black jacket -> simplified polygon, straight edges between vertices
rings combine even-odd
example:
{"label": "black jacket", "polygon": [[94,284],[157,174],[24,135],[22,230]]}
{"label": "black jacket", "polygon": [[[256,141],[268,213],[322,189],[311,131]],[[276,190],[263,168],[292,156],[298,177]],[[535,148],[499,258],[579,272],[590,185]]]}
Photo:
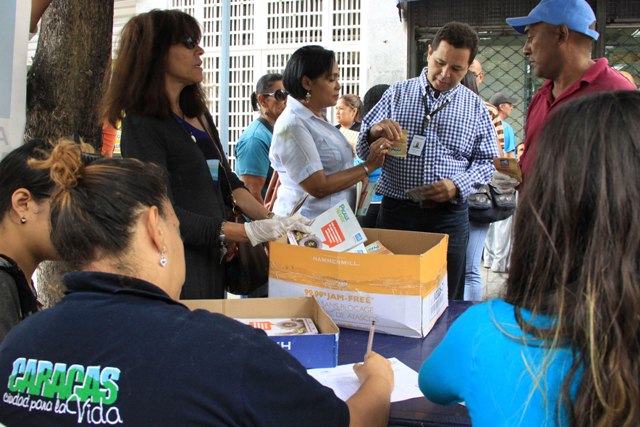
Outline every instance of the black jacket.
{"label": "black jacket", "polygon": [[[220,143],[217,130],[209,113],[205,116],[213,135],[214,143],[219,147],[216,151],[209,140],[199,140],[196,144],[187,130],[173,118],[163,119],[129,113],[122,121],[121,147],[123,157],[131,157],[160,165],[166,169],[168,174],[170,196],[180,224],[180,229],[184,243],[186,264],[186,280],[181,295],[182,299],[201,299],[224,298],[225,265],[220,263],[218,232],[221,222],[228,219],[230,207],[229,186],[234,189],[244,186],[242,181],[233,173],[225,156],[220,160],[217,153],[224,153]],[[207,163],[207,159],[218,159],[228,173],[219,172],[220,182],[213,182]]]}

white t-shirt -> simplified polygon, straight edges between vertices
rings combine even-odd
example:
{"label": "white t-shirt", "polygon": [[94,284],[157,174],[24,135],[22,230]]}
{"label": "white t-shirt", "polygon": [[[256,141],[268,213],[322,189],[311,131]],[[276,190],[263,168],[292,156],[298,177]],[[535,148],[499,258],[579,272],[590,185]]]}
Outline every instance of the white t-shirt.
{"label": "white t-shirt", "polygon": [[[317,171],[323,170],[327,176],[352,167],[354,155],[351,146],[339,130],[329,123],[316,116],[304,105],[290,96],[285,109],[276,122],[273,135],[269,156],[273,169],[278,172],[281,185],[278,190],[276,202],[273,210],[277,215],[286,216],[306,192],[299,184]],[[353,210],[355,203],[356,190],[355,185],[347,189],[319,199],[309,196],[300,210],[301,214],[312,219],[346,198]]]}

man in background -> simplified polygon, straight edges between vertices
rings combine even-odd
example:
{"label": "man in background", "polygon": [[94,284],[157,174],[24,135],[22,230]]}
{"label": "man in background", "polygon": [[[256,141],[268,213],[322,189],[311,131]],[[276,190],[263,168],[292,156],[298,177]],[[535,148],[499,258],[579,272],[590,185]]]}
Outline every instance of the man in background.
{"label": "man in background", "polygon": [[548,79],[534,96],[528,108],[525,129],[524,153],[520,161],[524,179],[530,173],[535,160],[538,136],[550,113],[569,100],[591,93],[615,90],[632,90],[636,88],[617,71],[610,67],[606,58],[594,60],[591,57],[593,42],[599,38],[599,33],[595,29],[595,15],[586,0],[542,0],[526,17],[507,18],[506,22],[518,32],[527,36],[523,51],[534,69],[536,76]]}
{"label": "man in background", "polygon": [[286,107],[287,94],[283,86],[282,74],[265,74],[258,80],[255,91],[251,96],[252,109],[260,113],[259,117],[250,124],[241,135],[235,147],[236,164],[235,168],[237,173],[249,191],[259,202],[264,203],[264,199],[268,185],[273,173],[268,156],[273,132],[273,126],[280,115]]}
{"label": "man in background", "polygon": [[503,137],[503,145],[500,147],[502,152],[501,157],[515,158],[515,148],[517,144],[514,129],[506,120],[512,114],[513,108],[513,99],[500,91],[492,96],[489,102],[497,110],[499,119],[501,121]]}
{"label": "man in background", "polygon": [[[492,222],[489,226],[484,246],[484,266],[491,269],[492,272],[507,272],[509,264],[511,248],[511,236],[513,215],[503,220]],[[504,140],[503,153],[503,157],[515,158],[515,153],[517,142],[513,128],[506,120],[511,115],[513,108],[513,99],[501,92],[498,92],[491,97],[490,102],[498,109],[498,113],[503,125]]]}
{"label": "man in background", "polygon": [[[504,133],[501,118],[500,120],[498,109],[491,103],[485,100],[485,104],[489,112],[493,124],[496,131],[496,136],[498,147],[498,157],[504,157],[503,149],[504,145]],[[478,91],[484,80],[485,74],[483,70],[481,62],[476,57],[469,68],[469,72],[473,73]]]}

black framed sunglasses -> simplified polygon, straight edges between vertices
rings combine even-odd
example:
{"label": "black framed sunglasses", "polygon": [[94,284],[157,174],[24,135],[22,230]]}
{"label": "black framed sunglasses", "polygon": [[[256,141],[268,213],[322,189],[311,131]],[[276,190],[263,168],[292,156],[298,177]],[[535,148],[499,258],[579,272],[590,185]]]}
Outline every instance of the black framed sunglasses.
{"label": "black framed sunglasses", "polygon": [[274,92],[270,93],[264,93],[261,95],[266,96],[273,96],[277,101],[281,101],[286,100],[286,99],[289,94],[289,93],[282,89],[279,89]]}
{"label": "black framed sunglasses", "polygon": [[188,37],[188,38],[183,41],[182,40],[183,45],[189,49],[194,49],[199,44],[199,40],[196,39],[192,37]]}

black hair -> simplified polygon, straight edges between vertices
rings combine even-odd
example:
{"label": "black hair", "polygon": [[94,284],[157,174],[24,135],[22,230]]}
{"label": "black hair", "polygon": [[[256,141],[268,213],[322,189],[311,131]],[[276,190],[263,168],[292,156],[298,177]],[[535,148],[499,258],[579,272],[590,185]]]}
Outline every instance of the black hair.
{"label": "black hair", "polygon": [[[170,118],[172,112],[165,85],[165,76],[168,56],[171,46],[183,42],[189,38],[198,43],[202,35],[198,22],[191,16],[179,10],[154,10],[137,15],[130,19],[124,27],[119,38],[118,58],[113,70],[111,81],[102,102],[102,114],[115,128],[125,113],[134,113],[162,118]],[[201,83],[196,83],[185,87],[180,94],[179,100],[180,108],[186,117],[198,117],[207,110],[205,93]]]}
{"label": "black hair", "polygon": [[461,84],[469,89],[477,95],[479,94],[476,79],[476,77],[474,73],[470,71],[468,71],[464,77],[461,82]]}
{"label": "black hair", "polygon": [[384,93],[391,85],[385,84],[379,84],[371,87],[365,94],[363,98],[362,117],[364,117],[379,101]]}
{"label": "black hair", "polygon": [[28,164],[29,159],[44,159],[49,156],[52,146],[41,140],[33,139],[12,151],[4,157],[0,163],[0,219],[2,219],[11,208],[11,201],[13,193],[20,188],[24,188],[28,190],[36,201],[40,201],[49,197],[54,187],[47,170],[38,170],[31,168]]}
{"label": "black hair", "polygon": [[334,52],[317,45],[308,45],[300,48],[293,53],[286,65],[283,75],[283,84],[292,97],[299,100],[305,98],[307,92],[302,84],[302,79],[305,75],[308,79],[314,80],[321,76],[330,75],[332,71],[333,66],[336,61]]}
{"label": "black hair", "polygon": [[251,95],[251,104],[254,111],[260,111],[260,106],[258,102],[257,95],[272,92],[273,83],[279,81],[283,80],[282,74],[276,73],[269,73],[271,74],[266,74],[261,77],[256,84],[256,89]]}
{"label": "black hair", "polygon": [[437,32],[433,40],[432,45],[433,50],[437,49],[441,41],[445,41],[449,44],[458,49],[465,48],[470,50],[469,65],[472,63],[476,56],[478,51],[479,39],[475,30],[467,24],[459,22],[452,21],[441,27]]}

